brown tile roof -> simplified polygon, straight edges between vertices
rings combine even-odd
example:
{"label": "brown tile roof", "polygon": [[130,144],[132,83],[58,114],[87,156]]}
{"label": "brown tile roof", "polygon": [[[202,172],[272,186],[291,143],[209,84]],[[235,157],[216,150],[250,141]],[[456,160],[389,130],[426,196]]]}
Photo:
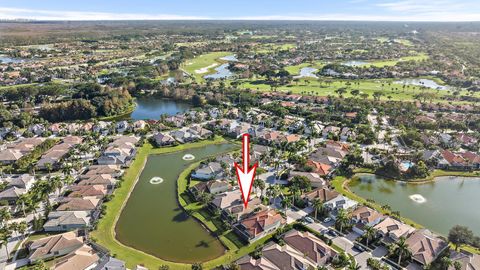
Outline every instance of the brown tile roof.
{"label": "brown tile roof", "polygon": [[447,242],[432,233],[426,229],[422,229],[414,232],[406,241],[408,245],[414,259],[424,265],[427,265],[434,261],[443,250],[448,246]]}
{"label": "brown tile roof", "polygon": [[55,270],[61,270],[82,269],[86,269],[92,266],[99,261],[99,257],[92,248],[84,244],[83,246],[69,254],[60,260],[54,267]]}
{"label": "brown tile roof", "polygon": [[94,210],[98,205],[100,201],[99,199],[89,198],[68,198],[63,202],[62,202],[58,208],[55,210],[60,211],[87,211]]}
{"label": "brown tile roof", "polygon": [[254,237],[263,232],[265,228],[269,226],[278,222],[282,222],[284,221],[281,215],[274,210],[265,210],[258,213],[251,217],[244,219],[241,223],[249,234],[250,236]]}
{"label": "brown tile roof", "polygon": [[317,264],[324,264],[328,258],[334,257],[337,253],[332,249],[325,243],[316,237],[312,234],[308,232],[301,232],[294,230],[287,233],[284,237],[284,241],[289,245],[299,251],[307,257]]}
{"label": "brown tile roof", "polygon": [[59,251],[73,247],[81,247],[83,244],[83,237],[79,237],[76,232],[68,232],[65,233],[48,237],[39,239],[28,243],[26,245],[31,252],[29,259],[33,261],[42,257],[48,254],[52,254],[57,251]]}
{"label": "brown tile roof", "polygon": [[375,210],[365,206],[361,206],[353,211],[350,215],[357,220],[361,221],[368,224],[378,219],[383,217],[383,215]]}
{"label": "brown tile roof", "polygon": [[329,201],[332,199],[336,198],[339,194],[338,192],[325,188],[317,188],[319,189],[312,190],[312,191],[305,194],[304,195],[303,197],[308,199],[309,200],[313,200],[316,198],[320,199],[320,201],[325,202]]}

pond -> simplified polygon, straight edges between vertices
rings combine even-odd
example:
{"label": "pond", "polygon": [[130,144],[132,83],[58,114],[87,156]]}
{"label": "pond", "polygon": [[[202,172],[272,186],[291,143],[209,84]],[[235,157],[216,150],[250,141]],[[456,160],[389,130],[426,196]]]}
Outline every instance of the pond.
{"label": "pond", "polygon": [[299,75],[294,77],[295,78],[301,78],[308,77],[317,78],[317,75],[315,74],[318,70],[318,69],[310,67],[305,67],[300,70],[300,74]]}
{"label": "pond", "polygon": [[228,78],[232,76],[233,76],[233,74],[228,68],[229,64],[227,63],[225,64],[223,64],[216,68],[215,69],[216,72],[215,73],[204,76],[204,79],[217,79]]}
{"label": "pond", "polygon": [[480,178],[448,177],[439,177],[434,181],[423,184],[407,184],[402,182],[392,181],[388,181],[374,175],[368,174],[358,175],[361,180],[353,180],[350,185],[350,190],[362,197],[372,199],[381,205],[389,204],[393,211],[400,211],[401,215],[410,219],[436,232],[446,236],[451,227],[457,224],[467,226],[474,231],[475,235],[480,235],[480,211],[478,207],[480,203]]}
{"label": "pond", "polygon": [[[168,154],[149,156],[144,169],[120,216],[115,229],[117,239],[124,244],[162,259],[174,262],[191,263],[208,261],[223,255],[225,250],[221,243],[197,221],[184,212],[177,202],[176,184],[179,174],[193,162],[218,154],[233,150],[235,146],[231,144],[220,144],[196,148]],[[195,161],[186,161],[181,158],[186,154],[191,154],[196,157]],[[152,184],[152,179],[162,181],[156,181]]]}
{"label": "pond", "polygon": [[368,65],[369,63],[365,61],[357,60],[350,60],[352,61],[343,62],[342,65],[354,67],[363,66]]}
{"label": "pond", "polygon": [[136,104],[136,108],[130,115],[131,119],[135,120],[160,119],[161,114],[173,115],[184,112],[188,110],[192,107],[190,104],[173,100],[151,97],[140,97],[135,100]]}
{"label": "pond", "polygon": [[449,90],[450,88],[449,86],[441,85],[430,79],[403,79],[405,80],[396,81],[393,83],[400,84],[419,86],[423,86],[434,89],[443,90]]}
{"label": "pond", "polygon": [[0,55],[0,63],[20,63],[28,61],[28,59],[17,58],[13,58],[6,55]]}

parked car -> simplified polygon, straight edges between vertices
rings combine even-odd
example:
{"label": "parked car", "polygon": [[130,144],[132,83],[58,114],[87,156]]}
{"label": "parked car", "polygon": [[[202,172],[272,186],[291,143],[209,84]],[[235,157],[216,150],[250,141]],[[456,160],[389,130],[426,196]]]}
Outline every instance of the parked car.
{"label": "parked car", "polygon": [[310,223],[314,223],[314,221],[310,216],[309,218],[308,216],[304,218],[305,222]]}
{"label": "parked car", "polygon": [[354,243],[354,248],[361,252],[363,252],[367,250],[361,245],[357,243]]}
{"label": "parked car", "polygon": [[326,218],[322,221],[325,223],[331,222],[329,221],[333,220],[329,217]]}
{"label": "parked car", "polygon": [[328,234],[335,237],[339,235],[338,234],[335,230],[331,229],[329,229]]}

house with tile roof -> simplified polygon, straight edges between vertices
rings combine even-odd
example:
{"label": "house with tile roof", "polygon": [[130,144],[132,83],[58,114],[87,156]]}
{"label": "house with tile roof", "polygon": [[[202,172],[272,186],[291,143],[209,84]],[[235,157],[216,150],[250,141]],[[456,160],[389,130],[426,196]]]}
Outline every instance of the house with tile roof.
{"label": "house with tile roof", "polygon": [[430,265],[448,246],[448,242],[437,235],[433,234],[432,232],[427,229],[421,229],[417,230],[413,233],[407,238],[406,243],[412,255],[412,260],[417,262],[424,266]]}
{"label": "house with tile roof", "polygon": [[91,221],[90,212],[86,211],[53,211],[49,213],[48,218],[43,227],[46,232],[72,231],[78,229],[83,229],[89,226]]}
{"label": "house with tile roof", "polygon": [[84,245],[79,248],[65,256],[58,261],[53,268],[55,270],[73,270],[71,269],[85,270],[94,269],[97,265],[100,258],[90,246]]}
{"label": "house with tile roof", "polygon": [[55,257],[59,257],[68,254],[73,251],[74,251],[83,246],[84,242],[84,238],[75,231],[70,232],[43,238],[37,240],[31,241],[26,244],[27,249],[29,253],[28,259],[30,263],[34,263],[40,260],[46,260]]}
{"label": "house with tile roof", "polygon": [[327,244],[312,234],[308,232],[302,232],[295,230],[293,230],[286,233],[283,239],[284,239],[285,243],[303,254],[305,258],[309,260],[313,263],[318,266],[324,266],[331,262],[332,259],[337,256],[337,252],[333,249]]}
{"label": "house with tile roof", "polygon": [[234,228],[235,232],[242,238],[250,243],[254,242],[267,235],[273,232],[277,229],[281,227],[285,222],[283,218],[279,213],[274,210],[264,210],[253,215],[240,221]]}

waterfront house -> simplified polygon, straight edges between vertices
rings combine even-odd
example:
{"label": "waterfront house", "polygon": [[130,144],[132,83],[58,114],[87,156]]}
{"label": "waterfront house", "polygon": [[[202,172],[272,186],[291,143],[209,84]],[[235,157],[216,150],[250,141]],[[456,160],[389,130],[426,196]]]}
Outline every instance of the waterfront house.
{"label": "waterfront house", "polygon": [[84,242],[84,238],[75,231],[70,232],[43,238],[37,240],[31,241],[26,244],[27,249],[29,253],[28,260],[31,264],[41,260],[45,261],[51,258],[63,256],[72,252],[83,246]]}
{"label": "waterfront house", "polygon": [[250,217],[241,220],[238,224],[233,227],[235,231],[241,238],[250,243],[254,242],[267,235],[273,232],[277,229],[281,227],[285,222],[281,215],[274,210],[265,210],[257,213]]}
{"label": "waterfront house", "polygon": [[260,259],[255,259],[248,255],[239,259],[236,263],[242,270],[281,270],[276,265],[265,258],[263,257],[258,258]]}
{"label": "waterfront house", "polygon": [[48,218],[43,227],[45,232],[51,232],[70,231],[78,229],[83,229],[90,226],[90,213],[87,211],[53,211],[49,213]]}
{"label": "waterfront house", "polygon": [[407,238],[406,243],[412,255],[412,259],[418,263],[424,266],[430,265],[448,246],[448,242],[440,237],[434,234],[427,229],[421,229],[414,232]]}
{"label": "waterfront house", "polygon": [[90,246],[84,245],[79,248],[58,260],[54,267],[55,270],[63,270],[80,269],[87,270],[94,269],[97,265],[100,258]]}
{"label": "waterfront house", "polygon": [[191,177],[197,179],[201,179],[206,180],[213,179],[217,177],[222,175],[224,170],[219,162],[210,162],[210,163],[202,165],[192,173]]}
{"label": "waterfront house", "polygon": [[164,133],[163,133],[160,132],[154,135],[153,134],[153,139],[156,145],[159,146],[163,146],[172,145],[176,143],[176,141],[171,135]]}
{"label": "waterfront house", "polygon": [[[480,255],[476,254],[474,254],[464,251],[458,252],[454,251],[450,251],[450,259],[454,262],[459,262],[461,266],[460,270],[476,270],[480,269]],[[453,265],[448,268],[448,270],[457,270]]]}
{"label": "waterfront house", "polygon": [[387,217],[373,227],[377,232],[378,235],[382,237],[385,243],[389,243],[398,241],[402,237],[407,237],[416,230],[415,228],[400,221],[391,217]]}
{"label": "waterfront house", "polygon": [[383,220],[386,217],[382,215],[382,214],[375,210],[366,206],[361,206],[352,211],[351,216],[351,220],[353,224],[353,230],[361,235],[363,235],[365,226],[373,227]]}
{"label": "waterfront house", "polygon": [[320,188],[326,185],[326,181],[317,173],[309,172],[291,171],[288,179],[289,182],[296,176],[306,177],[310,182],[312,187],[315,188]]}
{"label": "waterfront house", "polygon": [[57,207],[56,211],[93,211],[98,207],[100,203],[100,199],[90,198],[65,198],[59,203],[61,204]]}

